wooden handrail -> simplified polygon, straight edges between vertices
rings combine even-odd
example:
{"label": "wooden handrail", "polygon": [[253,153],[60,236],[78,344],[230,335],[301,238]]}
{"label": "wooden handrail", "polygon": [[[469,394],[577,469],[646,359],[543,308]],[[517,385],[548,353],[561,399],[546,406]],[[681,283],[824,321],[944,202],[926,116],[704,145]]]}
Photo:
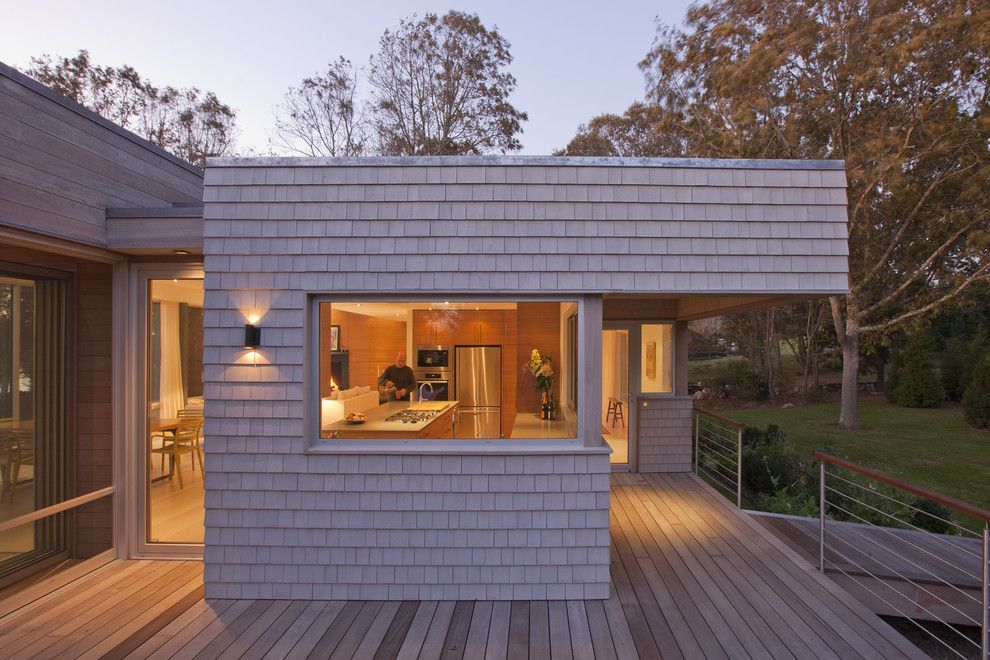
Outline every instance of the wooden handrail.
{"label": "wooden handrail", "polygon": [[22,525],[42,519],[77,507],[113,494],[116,490],[112,485],[105,488],[82,495],[45,508],[41,509],[10,519],[0,522],[0,533],[4,532]]}
{"label": "wooden handrail", "polygon": [[694,411],[700,414],[707,415],[737,428],[744,428],[746,424],[699,408],[694,408]]}
{"label": "wooden handrail", "polygon": [[990,524],[990,511],[928,489],[905,482],[875,470],[861,466],[844,459],[816,450],[813,455],[822,462],[832,464],[850,471],[900,489],[920,497],[934,501],[944,506],[961,512]]}

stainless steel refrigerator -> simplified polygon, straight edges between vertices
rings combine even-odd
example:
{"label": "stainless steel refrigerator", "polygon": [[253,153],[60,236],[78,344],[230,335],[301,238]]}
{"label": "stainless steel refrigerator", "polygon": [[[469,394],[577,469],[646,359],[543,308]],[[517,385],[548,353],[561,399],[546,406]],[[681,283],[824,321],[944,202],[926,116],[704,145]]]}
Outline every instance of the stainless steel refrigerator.
{"label": "stainless steel refrigerator", "polygon": [[455,397],[459,404],[459,421],[455,436],[462,438],[484,438],[488,439],[501,437],[501,346],[456,346],[455,351]]}

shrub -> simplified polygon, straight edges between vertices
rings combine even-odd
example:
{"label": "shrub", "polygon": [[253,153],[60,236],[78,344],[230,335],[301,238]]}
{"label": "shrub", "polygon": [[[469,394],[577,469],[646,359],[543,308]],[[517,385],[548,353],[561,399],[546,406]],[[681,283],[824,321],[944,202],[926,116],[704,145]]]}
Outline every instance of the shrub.
{"label": "shrub", "polygon": [[947,399],[953,401],[961,400],[971,375],[971,366],[970,343],[960,336],[954,335],[946,340],[940,363],[941,381]]}
{"label": "shrub", "polygon": [[978,362],[962,399],[962,404],[964,416],[968,423],[978,428],[990,428],[990,356],[985,356]]}
{"label": "shrub", "polygon": [[769,387],[766,379],[753,371],[748,361],[738,361],[732,363],[725,371],[720,387],[724,395],[728,397],[737,397],[759,401],[766,400],[769,396]]}
{"label": "shrub", "polygon": [[972,377],[975,368],[990,349],[990,341],[985,330],[980,330],[970,341],[959,335],[953,335],[946,340],[944,348],[941,354],[940,366],[941,380],[947,399],[954,401],[961,400]]}
{"label": "shrub", "polygon": [[[757,508],[779,512],[778,507],[788,506],[798,508],[796,503],[805,500],[809,493],[809,475],[805,464],[779,427],[770,424],[765,430],[749,427],[745,428],[743,434],[742,478],[744,492],[748,500],[754,503]],[[792,505],[783,503],[793,498]]]}
{"label": "shrub", "polygon": [[947,508],[932,500],[919,498],[910,503],[918,511],[912,511],[910,518],[910,524],[921,529],[940,534],[948,534],[953,529],[950,523],[951,513]]}
{"label": "shrub", "polygon": [[931,365],[931,356],[929,346],[923,338],[919,337],[909,341],[903,356],[903,361],[897,375],[897,381],[893,391],[893,400],[899,405],[906,407],[928,408],[936,406],[943,398],[941,386]]}

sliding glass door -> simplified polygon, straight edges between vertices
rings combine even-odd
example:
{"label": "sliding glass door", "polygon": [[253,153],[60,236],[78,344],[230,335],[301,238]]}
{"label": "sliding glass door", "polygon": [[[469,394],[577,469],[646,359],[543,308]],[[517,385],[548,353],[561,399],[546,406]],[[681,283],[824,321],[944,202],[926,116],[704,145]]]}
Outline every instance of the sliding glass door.
{"label": "sliding glass door", "polygon": [[197,279],[163,278],[148,280],[146,364],[146,423],[144,463],[146,507],[145,544],[202,544],[204,535],[203,332],[203,280]]}
{"label": "sliding glass door", "polygon": [[[66,283],[62,280],[0,273],[0,525],[61,502],[66,496],[66,418],[65,407],[67,346]],[[35,563],[62,554],[66,550],[65,513],[21,524],[9,523],[0,533],[0,580]]]}

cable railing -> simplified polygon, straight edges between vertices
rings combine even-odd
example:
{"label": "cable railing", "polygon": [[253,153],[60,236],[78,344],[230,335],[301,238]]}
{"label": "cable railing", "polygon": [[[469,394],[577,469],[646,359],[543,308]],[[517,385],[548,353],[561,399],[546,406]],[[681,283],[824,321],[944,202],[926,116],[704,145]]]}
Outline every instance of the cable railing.
{"label": "cable railing", "polygon": [[[888,613],[897,613],[952,656],[990,658],[990,565],[990,511],[906,482],[817,450],[819,465],[819,570],[843,576]],[[977,639],[971,632],[974,628],[981,631]],[[968,525],[952,518],[961,515]],[[925,625],[925,621],[936,622],[937,626]]]}
{"label": "cable railing", "polygon": [[737,507],[742,507],[742,432],[745,425],[734,420],[706,411],[694,409],[694,463],[695,473],[730,499],[735,499]]}

